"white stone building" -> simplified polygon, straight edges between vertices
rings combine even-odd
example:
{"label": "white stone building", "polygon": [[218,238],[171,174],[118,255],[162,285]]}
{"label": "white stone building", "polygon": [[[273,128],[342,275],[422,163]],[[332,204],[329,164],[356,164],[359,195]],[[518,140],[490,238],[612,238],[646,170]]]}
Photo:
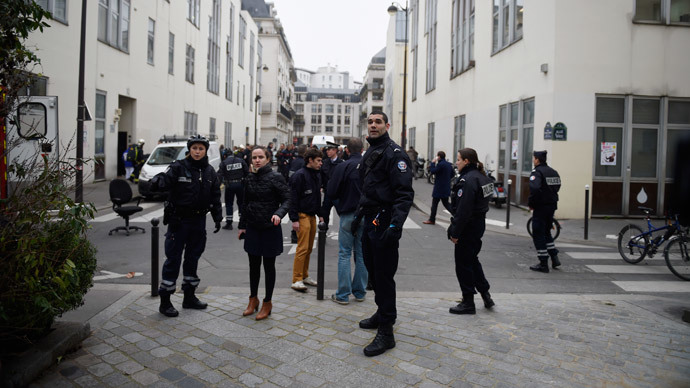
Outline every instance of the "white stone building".
{"label": "white stone building", "polygon": [[358,111],[360,102],[355,89],[332,89],[310,88],[298,81],[295,87],[296,97],[295,136],[297,144],[310,144],[315,135],[332,135],[337,143],[344,144],[348,138],[361,136],[357,130]]}
{"label": "white stone building", "polygon": [[[152,0],[132,2],[128,0],[101,0],[88,3],[86,29],[85,99],[94,120],[85,123],[84,157],[94,161],[85,165],[85,181],[110,179],[124,173],[121,156],[128,144],[142,138],[146,141],[145,152],[150,152],[162,135],[186,136],[196,133],[214,137],[222,144],[237,145],[246,141],[245,132],[254,127],[251,63],[260,63],[261,47],[257,39],[258,29],[247,11],[242,11],[240,0],[186,1]],[[28,44],[35,47],[42,62],[40,82],[45,83],[44,94],[58,96],[60,139],[64,145],[75,137],[81,17],[81,1],[64,1],[66,7],[43,33],[37,32],[30,37]],[[58,2],[43,2],[50,7]]]}
{"label": "white stone building", "polygon": [[372,57],[366,71],[363,83],[359,91],[360,103],[359,126],[359,135],[365,137],[367,133],[367,125],[366,121],[369,113],[375,110],[384,111],[384,83],[386,55],[386,49],[385,47]]}
{"label": "white stone building", "polygon": [[[498,179],[513,179],[513,201],[526,205],[533,150],[548,150],[548,164],[560,171],[563,183],[557,218],[582,218],[584,213],[585,184],[591,187],[592,215],[637,215],[639,205],[652,207],[661,215],[668,204],[671,166],[678,137],[690,134],[690,0],[591,0],[569,1],[535,0],[412,0],[410,4],[407,111],[410,143],[426,158],[443,149],[448,155],[465,146],[475,148],[486,167],[498,170]],[[565,124],[567,132],[555,128],[557,123]]]}
{"label": "white stone building", "polygon": [[[257,24],[259,29],[259,38],[263,47],[263,63],[266,68],[261,70],[262,76],[267,80],[257,96],[260,96],[260,114],[262,119],[259,138],[255,141],[266,146],[269,142],[280,143],[288,143],[292,136],[294,110],[293,106],[295,74],[294,63],[291,51],[286,38],[283,27],[277,15],[277,11],[272,3],[267,3],[263,0],[242,0],[242,8],[250,13]],[[254,143],[253,138],[248,141]]]}

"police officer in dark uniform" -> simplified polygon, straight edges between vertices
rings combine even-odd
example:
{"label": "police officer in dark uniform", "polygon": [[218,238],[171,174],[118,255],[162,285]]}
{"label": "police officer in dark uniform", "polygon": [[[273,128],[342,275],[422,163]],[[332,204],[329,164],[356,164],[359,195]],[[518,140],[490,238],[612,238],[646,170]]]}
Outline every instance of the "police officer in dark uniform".
{"label": "police officer in dark uniform", "polygon": [[232,230],[233,214],[233,202],[236,195],[237,201],[238,208],[241,212],[243,199],[243,182],[247,175],[249,170],[247,165],[243,159],[234,155],[230,155],[222,161],[219,167],[218,173],[225,185],[226,222],[223,229]]}
{"label": "police officer in dark uniform", "polygon": [[495,305],[489,293],[490,286],[484,274],[483,269],[478,257],[482,244],[481,239],[485,230],[485,216],[488,211],[488,206],[493,190],[492,180],[485,175],[482,163],[478,161],[477,152],[471,148],[465,148],[458,151],[458,158],[456,164],[461,176],[452,188],[451,196],[453,215],[448,231],[448,237],[454,244],[455,269],[463,297],[462,303],[448,309],[451,314],[475,314],[474,294],[478,291],[483,299],[486,308],[490,308]]}
{"label": "police officer in dark uniform", "polygon": [[169,317],[177,316],[178,312],[171,303],[170,296],[174,293],[184,250],[183,278],[182,289],[184,293],[183,308],[204,309],[208,306],[194,295],[200,280],[197,275],[198,261],[206,246],[206,214],[210,211],[215,223],[214,234],[220,230],[222,218],[222,207],[220,199],[220,183],[215,170],[208,164],[207,151],[210,143],[205,137],[195,135],[189,138],[187,145],[189,151],[186,158],[173,162],[164,172],[157,175],[152,179],[152,190],[169,191],[163,223],[168,225],[164,247],[167,258],[163,266],[159,293],[161,301],[159,311]]}
{"label": "police officer in dark uniform", "polygon": [[378,328],[375,340],[363,349],[366,356],[373,356],[381,354],[395,346],[393,326],[397,317],[396,304],[396,290],[394,276],[397,270],[399,256],[398,251],[403,225],[408,215],[414,196],[412,185],[412,169],[409,158],[402,148],[391,139],[388,134],[390,124],[386,115],[380,111],[373,111],[368,118],[368,141],[370,145],[358,168],[362,185],[362,196],[359,203],[358,215],[353,223],[352,230],[357,230],[358,219],[363,218],[362,246],[365,265],[373,284],[377,308],[376,314],[359,322],[359,327],[366,329]]}
{"label": "police officer in dark uniform", "polygon": [[534,151],[533,156],[534,167],[529,179],[530,194],[528,198],[528,205],[533,211],[532,222],[533,240],[537,253],[539,263],[529,267],[532,271],[549,273],[548,261],[551,256],[553,269],[561,265],[558,257],[558,253],[551,235],[551,229],[554,213],[557,208],[558,194],[561,184],[560,176],[557,171],[547,165],[547,151]]}
{"label": "police officer in dark uniform", "polygon": [[343,163],[343,159],[339,158],[337,153],[338,149],[338,145],[334,143],[328,142],[324,149],[323,164],[321,168],[324,196],[321,211],[325,223],[329,224],[330,213],[333,206],[333,201],[327,194],[328,182],[332,176],[336,166]]}

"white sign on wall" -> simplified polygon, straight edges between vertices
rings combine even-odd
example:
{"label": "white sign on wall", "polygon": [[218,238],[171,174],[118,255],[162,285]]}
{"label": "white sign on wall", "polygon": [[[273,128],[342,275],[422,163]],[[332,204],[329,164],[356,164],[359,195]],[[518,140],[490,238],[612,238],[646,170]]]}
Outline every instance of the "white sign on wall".
{"label": "white sign on wall", "polygon": [[615,166],[617,163],[617,142],[601,142],[601,154],[600,165],[605,166]]}
{"label": "white sign on wall", "polygon": [[514,160],[518,160],[518,140],[512,140],[511,151],[511,159]]}

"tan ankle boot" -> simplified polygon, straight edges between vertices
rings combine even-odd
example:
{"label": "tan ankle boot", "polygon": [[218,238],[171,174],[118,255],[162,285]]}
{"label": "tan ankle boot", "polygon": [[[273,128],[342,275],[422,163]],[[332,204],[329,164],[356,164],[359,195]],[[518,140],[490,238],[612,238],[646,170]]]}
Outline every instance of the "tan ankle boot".
{"label": "tan ankle boot", "polygon": [[262,304],[260,312],[257,314],[256,318],[257,322],[258,320],[262,320],[266,318],[271,314],[272,306],[272,302],[270,301],[266,301]]}
{"label": "tan ankle boot", "polygon": [[246,309],[243,313],[243,316],[247,316],[252,314],[256,311],[258,311],[259,305],[259,301],[258,297],[250,297],[249,299],[249,303]]}

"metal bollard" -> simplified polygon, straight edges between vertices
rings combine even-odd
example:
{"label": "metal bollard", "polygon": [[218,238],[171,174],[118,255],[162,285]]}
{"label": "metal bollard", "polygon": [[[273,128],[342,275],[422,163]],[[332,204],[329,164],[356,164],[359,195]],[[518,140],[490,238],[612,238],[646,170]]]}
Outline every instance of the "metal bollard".
{"label": "metal bollard", "polygon": [[318,252],[317,275],[317,300],[324,300],[324,288],[325,254],[326,236],[328,228],[327,224],[321,221],[318,225],[319,232],[318,237]]}
{"label": "metal bollard", "polygon": [[159,218],[154,218],[150,221],[152,225],[151,236],[151,296],[155,297],[159,295],[158,291],[159,275],[159,226]]}
{"label": "metal bollard", "polygon": [[584,239],[588,241],[588,236],[589,216],[589,193],[590,187],[589,185],[585,185],[585,205],[584,226]]}
{"label": "metal bollard", "polygon": [[506,203],[506,229],[509,229],[510,219],[510,209],[511,205],[510,198],[510,194],[512,182],[511,178],[510,180],[509,178],[507,182]]}

